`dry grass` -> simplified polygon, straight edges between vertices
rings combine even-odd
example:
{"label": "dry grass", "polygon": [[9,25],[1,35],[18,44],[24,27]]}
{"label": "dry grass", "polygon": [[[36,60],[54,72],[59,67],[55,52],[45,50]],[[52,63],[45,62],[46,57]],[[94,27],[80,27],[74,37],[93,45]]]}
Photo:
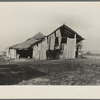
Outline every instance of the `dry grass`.
{"label": "dry grass", "polygon": [[15,84],[20,85],[100,85],[100,59],[82,58],[83,59],[79,59],[61,60],[63,61],[58,60],[42,61],[25,60],[21,61],[9,61],[1,60],[0,58],[0,85],[11,85]]}

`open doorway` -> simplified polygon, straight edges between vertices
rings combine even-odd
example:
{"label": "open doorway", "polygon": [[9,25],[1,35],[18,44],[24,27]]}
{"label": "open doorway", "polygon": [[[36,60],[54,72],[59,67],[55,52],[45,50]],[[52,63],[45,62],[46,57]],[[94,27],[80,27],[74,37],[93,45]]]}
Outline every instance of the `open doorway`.
{"label": "open doorway", "polygon": [[30,47],[30,49],[24,50],[17,50],[17,54],[19,56],[16,58],[32,58],[33,51]]}

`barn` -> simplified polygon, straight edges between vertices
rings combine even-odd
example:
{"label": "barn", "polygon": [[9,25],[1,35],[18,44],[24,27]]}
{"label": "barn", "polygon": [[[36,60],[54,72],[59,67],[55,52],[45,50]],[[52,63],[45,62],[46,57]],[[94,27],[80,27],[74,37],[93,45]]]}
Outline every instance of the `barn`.
{"label": "barn", "polygon": [[72,59],[76,57],[80,57],[81,55],[81,50],[83,45],[82,40],[83,42],[84,38],[67,26],[64,23],[63,25],[59,27],[51,33],[49,35],[45,36],[41,33],[36,34],[36,35],[31,38],[30,38],[24,42],[20,44],[15,45],[9,48],[7,51],[9,51],[9,53],[6,53],[12,58],[33,58],[37,60],[45,60],[62,59]]}
{"label": "barn", "polygon": [[46,60],[61,59],[72,59],[76,57],[80,57],[81,55],[81,50],[83,45],[82,40],[84,40],[84,38],[83,38],[78,34],[70,28],[64,24],[55,30],[50,34],[46,36],[41,40],[35,43],[32,48],[33,48],[33,58],[35,58],[40,60],[44,60],[48,59]]}

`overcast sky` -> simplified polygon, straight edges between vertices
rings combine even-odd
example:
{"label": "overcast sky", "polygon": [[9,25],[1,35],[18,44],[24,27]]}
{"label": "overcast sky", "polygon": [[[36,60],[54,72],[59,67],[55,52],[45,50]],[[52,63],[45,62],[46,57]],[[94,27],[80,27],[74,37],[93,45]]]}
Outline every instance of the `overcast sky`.
{"label": "overcast sky", "polygon": [[45,35],[49,34],[64,23],[75,31],[83,37],[85,38],[84,43],[83,50],[92,50],[96,51],[100,50],[100,2],[36,2],[0,2],[0,51],[5,49],[7,47],[15,44],[20,43],[31,37],[36,34],[36,33],[41,32]]}

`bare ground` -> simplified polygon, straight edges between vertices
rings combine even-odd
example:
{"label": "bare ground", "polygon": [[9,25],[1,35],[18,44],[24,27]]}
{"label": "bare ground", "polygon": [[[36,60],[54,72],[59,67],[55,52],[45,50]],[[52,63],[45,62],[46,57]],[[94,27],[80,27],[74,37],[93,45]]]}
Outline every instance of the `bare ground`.
{"label": "bare ground", "polygon": [[0,85],[100,85],[100,59],[90,58],[73,59],[65,60],[58,60],[40,61],[36,61],[25,59],[27,60],[19,60],[13,61],[15,60],[11,60],[5,61],[7,60],[2,59],[2,57],[0,57]]}

